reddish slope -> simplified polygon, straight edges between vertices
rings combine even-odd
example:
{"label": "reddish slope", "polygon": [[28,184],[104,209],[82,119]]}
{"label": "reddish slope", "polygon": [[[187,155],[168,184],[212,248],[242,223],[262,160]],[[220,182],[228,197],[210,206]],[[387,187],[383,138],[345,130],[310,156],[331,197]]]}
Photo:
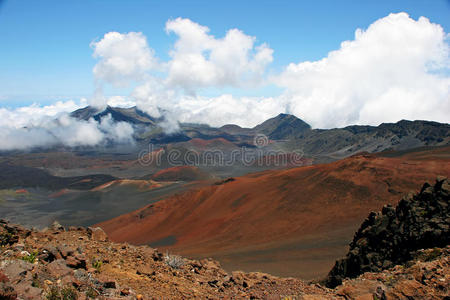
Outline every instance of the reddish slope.
{"label": "reddish slope", "polygon": [[173,167],[161,170],[152,176],[152,179],[156,181],[197,181],[211,179],[211,175],[195,166],[179,166],[177,167]]}
{"label": "reddish slope", "polygon": [[270,171],[248,175],[227,183],[189,191],[148,206],[131,214],[124,215],[101,224],[113,240],[163,246],[181,254],[193,256],[212,256],[221,260],[225,267],[267,271],[277,274],[308,278],[325,275],[337,258],[346,252],[346,247],[358,226],[371,210],[379,210],[384,203],[396,203],[403,193],[419,188],[424,181],[434,179],[438,174],[450,176],[450,147],[438,150],[407,154],[396,157],[384,157],[372,155],[361,155],[328,164],[310,166],[278,171]]}

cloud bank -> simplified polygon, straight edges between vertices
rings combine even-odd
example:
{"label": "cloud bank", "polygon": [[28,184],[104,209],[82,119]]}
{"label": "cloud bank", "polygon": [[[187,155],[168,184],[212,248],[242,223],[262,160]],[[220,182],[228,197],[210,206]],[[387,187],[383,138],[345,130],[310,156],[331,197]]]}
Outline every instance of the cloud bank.
{"label": "cloud bank", "polygon": [[113,122],[110,115],[103,117],[100,122],[91,119],[87,121],[74,119],[68,113],[86,105],[85,99],[78,104],[72,101],[58,102],[53,105],[40,107],[36,105],[14,109],[0,109],[0,151],[17,150],[22,150],[39,147],[46,148],[54,146],[66,146],[70,147],[85,146],[94,146],[111,141],[118,143],[133,143],[133,136],[134,130],[130,124],[123,122]]}
{"label": "cloud bank", "polygon": [[[243,126],[253,126],[278,113],[291,113],[303,119],[316,128],[330,128],[358,124],[378,125],[383,122],[394,122],[404,119],[422,119],[449,122],[450,102],[450,66],[448,36],[439,24],[434,24],[424,17],[414,20],[405,13],[389,15],[376,21],[366,29],[357,29],[353,40],[342,42],[341,47],[320,60],[291,63],[279,74],[268,76],[267,68],[273,59],[273,50],[265,43],[255,45],[256,38],[248,35],[237,29],[231,29],[220,39],[209,34],[209,28],[187,19],[177,18],[166,23],[166,33],[176,35],[177,39],[170,53],[170,60],[162,63],[166,78],[149,76],[144,83],[136,87],[130,97],[140,108],[155,116],[160,116],[162,111],[169,111],[181,122],[201,122],[216,126],[233,123]],[[228,94],[209,98],[200,96],[202,88],[218,88],[225,87],[244,88],[266,84],[273,84],[284,89],[281,95],[272,98],[256,97],[234,97]]]}
{"label": "cloud bank", "polygon": [[318,61],[293,63],[286,67],[283,73],[273,79],[275,83],[287,89],[281,97],[290,105],[291,112],[301,116],[315,126],[328,128],[356,124],[368,124],[377,125],[382,122],[395,122],[401,119],[427,119],[448,122],[450,110],[450,77],[439,73],[439,71],[449,67],[449,46],[446,42],[446,35],[441,26],[432,23],[422,16],[417,22],[404,13],[390,15],[373,23],[367,30],[356,29],[354,40],[342,42],[340,49],[329,53],[327,57]]}
{"label": "cloud bank", "polygon": [[[246,127],[252,127],[279,113],[291,113],[311,124],[314,128],[330,128],[358,124],[378,125],[383,122],[394,122],[404,119],[424,119],[448,123],[450,119],[450,55],[449,36],[440,25],[431,23],[425,16],[415,20],[404,13],[389,15],[378,20],[365,29],[356,29],[354,39],[342,42],[340,48],[330,52],[322,60],[294,62],[286,66],[277,75],[267,70],[273,60],[274,49],[238,29],[230,29],[220,38],[211,35],[209,28],[187,19],[179,18],[167,21],[165,28],[168,35],[176,35],[176,40],[170,52],[168,61],[159,60],[143,34],[138,32],[123,33],[113,32],[106,33],[103,38],[92,43],[93,55],[98,61],[93,70],[98,88],[90,103],[126,107],[135,105],[155,117],[163,117],[164,122],[160,124],[168,133],[176,131],[178,122],[198,122],[216,126],[232,123]],[[24,148],[59,143],[70,146],[97,144],[109,139],[125,142],[130,142],[133,131],[128,124],[116,124],[107,118],[99,124],[92,121],[75,121],[64,115],[61,111],[69,112],[86,103],[59,102],[51,106],[42,107],[34,106],[10,110],[0,109],[0,137],[14,147]],[[284,90],[278,97],[236,97],[227,93],[216,97],[206,97],[201,95],[204,89],[238,88],[244,90],[273,84]],[[118,87],[129,86],[132,82],[134,89],[127,97],[118,96],[107,99],[102,94],[103,84]]]}

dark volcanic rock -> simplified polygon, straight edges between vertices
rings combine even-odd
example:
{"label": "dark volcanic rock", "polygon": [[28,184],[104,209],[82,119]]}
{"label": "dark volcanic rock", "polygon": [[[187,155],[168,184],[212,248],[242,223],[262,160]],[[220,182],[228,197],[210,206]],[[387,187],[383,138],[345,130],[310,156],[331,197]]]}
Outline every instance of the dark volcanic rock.
{"label": "dark volcanic rock", "polygon": [[365,272],[377,272],[411,260],[415,250],[437,247],[444,247],[450,243],[450,211],[449,207],[450,191],[449,180],[443,177],[438,177],[434,186],[425,183],[418,195],[409,194],[402,199],[395,208],[389,205],[384,206],[381,213],[372,212],[357,231],[351,244],[350,249],[346,257],[338,261],[330,272],[326,281],[327,286],[334,287],[340,284],[345,277],[353,278]]}
{"label": "dark volcanic rock", "polygon": [[123,108],[107,106],[104,110],[100,110],[94,107],[89,106],[77,110],[71,113],[71,117],[76,118],[82,120],[88,120],[92,118],[99,122],[103,117],[110,115],[113,120],[117,122],[126,122],[132,124],[139,124],[154,125],[157,120],[153,118],[144,112],[140,110],[136,107],[127,108]]}
{"label": "dark volcanic rock", "polygon": [[297,138],[302,132],[310,130],[311,126],[300,119],[292,115],[284,114],[279,114],[279,115],[264,122],[260,124],[253,128],[254,132],[261,133],[266,135],[272,139],[284,139]]}

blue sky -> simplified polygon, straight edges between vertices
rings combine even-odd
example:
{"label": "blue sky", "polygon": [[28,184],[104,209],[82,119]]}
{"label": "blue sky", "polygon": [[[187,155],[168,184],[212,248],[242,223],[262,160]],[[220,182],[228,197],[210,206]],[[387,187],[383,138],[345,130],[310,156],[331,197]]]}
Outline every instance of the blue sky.
{"label": "blue sky", "polygon": [[[339,48],[341,41],[353,39],[356,28],[366,28],[375,21],[393,12],[405,11],[414,19],[425,15],[431,22],[440,24],[446,32],[450,32],[450,2],[442,0],[426,1],[266,1],[51,1],[0,1],[0,106],[12,107],[37,102],[45,104],[56,100],[91,96],[94,90],[94,78],[92,70],[97,61],[92,56],[91,42],[100,39],[106,32],[115,31],[123,33],[134,31],[144,33],[150,46],[161,60],[166,60],[176,38],[174,34],[167,35],[164,28],[167,20],[179,17],[188,18],[195,22],[210,28],[210,33],[217,37],[223,37],[228,29],[238,28],[246,34],[257,38],[257,43],[266,43],[274,50],[273,61],[268,68],[268,72],[278,72],[289,63],[297,63],[307,60],[317,60],[327,56],[328,52]],[[272,86],[253,90],[230,90],[240,95],[270,95],[276,92]],[[108,89],[108,93],[127,93],[127,91]],[[215,90],[204,90],[204,94],[215,93]]]}

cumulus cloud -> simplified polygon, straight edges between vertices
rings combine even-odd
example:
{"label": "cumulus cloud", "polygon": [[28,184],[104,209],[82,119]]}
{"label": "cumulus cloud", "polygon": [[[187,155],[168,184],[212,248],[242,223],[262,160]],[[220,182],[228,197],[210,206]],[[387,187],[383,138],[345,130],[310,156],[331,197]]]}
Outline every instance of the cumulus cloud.
{"label": "cumulus cloud", "polygon": [[234,97],[230,94],[226,94],[221,96],[212,98],[202,97],[182,97],[173,107],[175,114],[181,122],[190,122],[207,124],[218,127],[227,124],[237,124],[243,127],[252,127],[280,113],[285,112],[285,106],[278,99],[274,98]]}
{"label": "cumulus cloud", "polygon": [[113,141],[117,143],[132,143],[134,130],[130,124],[123,122],[113,122],[110,115],[104,117],[98,122],[92,119],[87,121],[74,119],[68,113],[80,107],[80,104],[84,106],[85,101],[81,101],[79,105],[72,101],[66,102],[57,102],[56,104],[42,107],[35,104],[27,107],[23,107],[15,109],[0,109],[0,146],[0,150],[21,150],[38,147],[46,148],[61,145],[70,147],[83,146],[94,146],[109,141]]}
{"label": "cumulus cloud", "polygon": [[163,84],[161,79],[155,78],[151,78],[143,84],[136,87],[133,91],[131,95],[135,102],[138,107],[152,116],[156,118],[161,118],[164,110],[170,109],[171,105],[175,102],[178,96],[176,91],[168,88]]}
{"label": "cumulus cloud", "polygon": [[438,70],[449,68],[449,46],[446,42],[446,35],[441,26],[430,22],[427,18],[422,17],[415,21],[404,13],[390,15],[371,24],[367,30],[357,29],[354,40],[343,42],[338,50],[330,52],[327,57],[318,61],[289,64],[280,75],[274,78],[274,82],[287,89],[279,99],[289,104],[289,111],[303,118],[316,127],[338,127],[353,124],[368,124],[377,125],[382,122],[395,122],[401,119],[425,119],[448,122],[450,109],[450,78]]}
{"label": "cumulus cloud", "polygon": [[149,47],[146,37],[141,32],[131,32],[127,33],[109,32],[104,35],[102,39],[91,43],[91,46],[94,50],[93,56],[99,60],[93,70],[96,82],[96,88],[93,96],[90,101],[93,106],[100,108],[104,108],[107,104],[107,100],[103,92],[103,85],[107,83],[119,88],[127,87],[132,82],[139,82],[145,80],[148,76],[147,72],[159,68],[158,61],[154,55],[154,50]]}
{"label": "cumulus cloud", "polygon": [[99,59],[98,63],[94,66],[93,72],[96,78],[120,87],[126,86],[131,81],[138,81],[144,79],[147,71],[157,67],[157,60],[154,56],[154,51],[148,45],[146,37],[141,32],[132,32],[124,34],[116,32],[110,32],[105,34],[101,40],[91,43],[91,46],[94,50],[93,56]]}
{"label": "cumulus cloud", "polygon": [[266,44],[255,46],[256,38],[245,34],[237,29],[230,29],[223,38],[218,39],[208,33],[210,28],[198,24],[188,19],[179,18],[166,22],[166,32],[175,34],[179,37],[170,53],[171,59],[168,63],[167,85],[174,87],[181,87],[191,92],[198,88],[205,87],[214,87],[232,86],[239,87],[258,84],[262,81],[266,66],[273,61],[273,50]]}
{"label": "cumulus cloud", "polygon": [[[342,42],[340,48],[331,52],[321,60],[292,63],[285,67],[281,73],[267,78],[267,68],[273,59],[273,50],[266,44],[257,44],[255,37],[248,35],[237,29],[229,29],[223,38],[217,38],[210,34],[209,29],[188,19],[179,18],[166,22],[167,34],[175,34],[177,38],[166,62],[159,62],[143,34],[135,32],[125,33],[109,32],[98,42],[93,42],[94,56],[99,60],[93,71],[98,84],[96,93],[90,103],[124,107],[137,106],[151,115],[164,121],[159,125],[169,134],[178,130],[178,122],[195,122],[218,126],[231,123],[247,127],[251,127],[279,113],[291,113],[303,119],[316,128],[340,127],[353,124],[366,124],[377,125],[383,122],[395,122],[401,119],[422,119],[449,122],[450,104],[450,56],[449,38],[440,25],[431,23],[425,16],[415,20],[404,13],[389,15],[376,21],[366,29],[357,29],[353,40]],[[73,120],[66,113],[86,105],[85,102],[58,102],[53,105],[42,107],[35,105],[14,110],[0,109],[0,149],[3,150],[60,144],[70,146],[95,145],[110,140],[126,143],[132,142],[133,129],[130,124],[113,122],[110,117],[105,117],[101,122]],[[272,97],[237,97],[227,94],[215,97],[204,97],[198,92],[205,88],[220,88],[225,87],[244,88],[268,83],[274,84],[284,89],[280,96]],[[136,86],[129,96],[104,97],[102,88],[105,83],[121,87],[129,85],[132,81]]]}
{"label": "cumulus cloud", "polygon": [[[156,78],[149,76],[144,83],[136,87],[130,97],[137,106],[157,118],[172,112],[166,119],[175,118],[182,122],[201,122],[216,126],[233,123],[243,126],[252,126],[280,112],[295,114],[315,127],[325,128],[340,127],[353,124],[366,124],[377,125],[383,122],[395,122],[401,119],[425,119],[447,122],[450,109],[449,45],[447,35],[440,25],[431,23],[425,16],[415,20],[403,13],[389,15],[376,21],[366,29],[357,29],[353,40],[343,42],[340,48],[330,52],[324,59],[288,64],[280,74],[265,79],[267,65],[271,63],[273,51],[265,44],[255,45],[256,39],[237,29],[230,29],[223,38],[216,38],[209,33],[209,28],[187,19],[179,18],[166,22],[166,32],[178,35],[170,54],[170,60],[164,63],[166,76]],[[221,96],[210,98],[199,96],[198,91],[205,87],[247,87],[261,82],[274,84],[284,89],[282,94],[274,98]]]}

